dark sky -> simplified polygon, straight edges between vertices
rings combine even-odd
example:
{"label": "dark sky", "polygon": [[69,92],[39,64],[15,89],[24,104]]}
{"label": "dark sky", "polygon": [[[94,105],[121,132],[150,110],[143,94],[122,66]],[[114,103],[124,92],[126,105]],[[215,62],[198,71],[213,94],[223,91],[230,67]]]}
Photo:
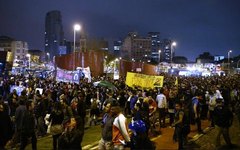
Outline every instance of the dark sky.
{"label": "dark sky", "polygon": [[150,31],[157,31],[161,33],[161,38],[171,38],[177,42],[176,55],[186,56],[191,61],[201,53],[208,50],[212,55],[223,55],[227,57],[227,53],[229,49],[233,50],[232,56],[240,55],[240,0],[0,0],[0,35],[5,35],[28,42],[30,49],[39,49],[43,50],[44,46],[44,30],[45,16],[48,11],[55,10],[60,10],[62,14],[63,24],[66,39],[73,40],[73,24],[77,22],[81,23],[84,31],[91,37],[103,37],[109,39],[113,39],[124,38],[129,31],[137,31],[140,35],[144,36]]}

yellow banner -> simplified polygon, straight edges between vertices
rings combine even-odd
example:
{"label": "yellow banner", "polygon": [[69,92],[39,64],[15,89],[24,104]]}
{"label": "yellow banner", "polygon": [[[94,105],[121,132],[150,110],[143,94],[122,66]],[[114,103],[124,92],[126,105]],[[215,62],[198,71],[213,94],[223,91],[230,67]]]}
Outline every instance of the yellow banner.
{"label": "yellow banner", "polygon": [[154,76],[142,74],[136,73],[127,72],[126,80],[126,84],[130,87],[139,86],[143,88],[151,88],[151,89],[155,87],[161,87],[163,86],[163,82],[164,78],[163,76]]}

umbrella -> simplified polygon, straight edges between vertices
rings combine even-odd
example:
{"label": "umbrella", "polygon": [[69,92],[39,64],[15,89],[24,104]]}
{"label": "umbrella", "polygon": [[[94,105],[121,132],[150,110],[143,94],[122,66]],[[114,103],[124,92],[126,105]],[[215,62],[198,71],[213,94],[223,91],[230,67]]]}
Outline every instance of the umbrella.
{"label": "umbrella", "polygon": [[107,81],[96,81],[98,82],[94,82],[93,85],[95,86],[106,87],[110,89],[116,90],[117,88],[111,83]]}

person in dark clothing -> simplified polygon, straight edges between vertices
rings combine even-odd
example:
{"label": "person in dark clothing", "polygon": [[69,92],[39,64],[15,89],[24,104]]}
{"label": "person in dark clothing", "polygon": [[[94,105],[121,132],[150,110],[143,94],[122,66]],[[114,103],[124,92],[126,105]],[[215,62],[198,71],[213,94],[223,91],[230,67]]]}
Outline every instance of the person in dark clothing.
{"label": "person in dark clothing", "polygon": [[11,121],[10,116],[8,114],[8,106],[5,104],[4,103],[2,99],[2,96],[0,96],[0,121],[1,119],[0,124],[0,150],[4,149],[5,146],[8,140],[10,140],[13,134],[13,125]]}
{"label": "person in dark clothing", "polygon": [[16,109],[15,116],[15,129],[14,134],[8,145],[11,147],[15,147],[16,145],[20,140],[20,132],[22,128],[21,120],[26,110],[27,112],[26,104],[26,100],[24,99],[19,99],[19,105]]}
{"label": "person in dark clothing", "polygon": [[176,102],[175,105],[175,112],[176,110],[175,114],[174,123],[173,122],[172,126],[175,127],[173,138],[173,140],[178,142],[178,149],[180,149],[178,150],[183,149],[183,140],[184,142],[183,133],[183,124],[184,112],[182,108],[182,104],[180,102]]}
{"label": "person in dark clothing", "polygon": [[35,119],[33,113],[33,111],[34,105],[32,101],[28,101],[27,103],[26,101],[26,106],[27,110],[24,113],[22,117],[21,122],[20,139],[20,150],[24,150],[28,143],[28,139],[29,137],[31,138],[32,150],[36,150],[37,148],[37,140],[35,132]]}
{"label": "person in dark clothing", "polygon": [[[62,108],[62,106],[60,102],[55,102],[54,105],[53,110],[50,115],[49,119],[51,123],[51,125],[57,125],[55,124],[61,125],[64,119],[64,114]],[[58,134],[52,135],[53,139],[53,149],[56,150],[57,150],[58,137],[62,134],[60,133]]]}
{"label": "person in dark clothing", "polygon": [[129,125],[129,128],[132,132],[131,136],[130,145],[131,150],[141,150],[145,149],[150,150],[155,150],[155,148],[156,148],[154,143],[150,140],[146,132],[147,129],[145,123],[141,120],[134,120],[136,121],[132,121]]}
{"label": "person in dark clothing", "polygon": [[197,92],[195,92],[195,95],[192,99],[192,109],[193,113],[192,111],[193,114],[192,114],[197,125],[198,134],[199,133],[203,133],[202,129],[201,128],[201,120],[200,116],[201,112],[201,105],[199,101],[199,93]]}
{"label": "person in dark clothing", "polygon": [[81,144],[83,136],[83,131],[79,129],[82,129],[77,127],[80,126],[82,126],[80,117],[75,117],[75,119],[67,117],[68,118],[65,118],[63,122],[64,130],[63,134],[59,137],[59,143],[58,141],[59,147],[58,145],[59,150],[71,149],[72,150],[80,150],[82,149]]}
{"label": "person in dark clothing", "polygon": [[99,142],[98,149],[103,150],[111,150],[113,148],[112,137],[112,129],[114,118],[111,113],[110,111],[111,107],[111,103],[109,103],[104,107],[105,113],[103,116],[102,124],[101,128],[102,126],[102,137],[100,141]]}
{"label": "person in dark clothing", "polygon": [[224,138],[224,139],[228,146],[231,147],[232,145],[229,134],[229,128],[231,127],[233,120],[233,114],[230,109],[226,106],[223,105],[223,99],[219,98],[216,100],[217,104],[214,110],[214,121],[218,131],[217,133],[216,140],[216,147],[219,147],[221,145],[220,141],[220,137],[222,133]]}
{"label": "person in dark clothing", "polygon": [[8,96],[7,101],[8,99],[8,103],[10,107],[10,116],[14,116],[16,111],[16,109],[18,106],[18,97],[16,89],[14,89],[12,93]]}
{"label": "person in dark clothing", "polygon": [[81,130],[84,130],[85,123],[86,111],[85,95],[83,92],[79,92],[78,95],[78,102],[77,106],[78,116],[80,117],[81,121],[83,124],[82,128],[84,128]]}

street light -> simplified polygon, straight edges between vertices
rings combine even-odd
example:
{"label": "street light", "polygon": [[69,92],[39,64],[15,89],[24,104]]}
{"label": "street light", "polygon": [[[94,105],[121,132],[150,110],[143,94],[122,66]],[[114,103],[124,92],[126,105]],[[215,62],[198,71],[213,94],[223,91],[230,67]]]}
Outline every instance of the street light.
{"label": "street light", "polygon": [[75,24],[74,27],[74,42],[73,55],[74,55],[73,60],[73,72],[75,68],[75,53],[76,41],[75,43],[76,39],[76,31],[80,31],[81,30],[81,26],[79,24]]}
{"label": "street light", "polygon": [[161,61],[161,50],[157,51],[159,52],[159,64]]}
{"label": "street light", "polygon": [[31,55],[30,54],[26,54],[26,57],[30,58],[29,59],[29,71],[30,69],[31,64],[30,63],[31,59]]}
{"label": "street light", "polygon": [[230,53],[232,53],[232,50],[229,50],[228,53],[228,72],[230,72]]}
{"label": "street light", "polygon": [[50,57],[50,53],[46,53],[47,57],[47,62],[49,62]]}
{"label": "street light", "polygon": [[172,60],[174,51],[173,48],[178,44],[176,42],[172,42],[171,45],[171,61],[170,61],[172,65]]}

